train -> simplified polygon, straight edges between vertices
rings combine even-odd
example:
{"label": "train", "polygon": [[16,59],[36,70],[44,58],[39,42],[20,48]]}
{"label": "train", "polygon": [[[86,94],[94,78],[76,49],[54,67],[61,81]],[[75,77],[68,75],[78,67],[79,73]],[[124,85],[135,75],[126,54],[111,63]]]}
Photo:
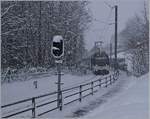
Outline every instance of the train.
{"label": "train", "polygon": [[104,51],[100,52],[98,52],[94,53],[91,57],[91,68],[94,74],[97,75],[105,75],[109,74],[110,70],[110,65],[109,58],[108,54]]}

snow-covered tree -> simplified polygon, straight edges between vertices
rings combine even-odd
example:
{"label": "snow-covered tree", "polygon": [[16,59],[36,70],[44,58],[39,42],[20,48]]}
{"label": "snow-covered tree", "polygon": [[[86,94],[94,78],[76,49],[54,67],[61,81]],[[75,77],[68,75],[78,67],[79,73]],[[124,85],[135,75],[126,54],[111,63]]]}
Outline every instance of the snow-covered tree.
{"label": "snow-covered tree", "polygon": [[64,61],[67,66],[69,62],[71,65],[75,64],[82,56],[85,50],[84,43],[84,31],[88,28],[88,24],[91,20],[87,6],[89,2],[85,1],[1,1],[1,23],[2,31],[1,35],[2,39],[2,68],[12,67],[17,68],[15,67],[21,68],[25,66],[31,66],[38,67],[36,66],[48,67],[54,65],[54,59],[51,55],[51,43],[53,36],[58,34],[62,35],[65,40],[65,54]]}
{"label": "snow-covered tree", "polygon": [[144,4],[144,9],[142,15],[136,15],[128,21],[125,28],[120,34],[123,46],[124,46],[124,49],[128,51],[128,53],[132,54],[132,58],[133,70],[134,74],[139,75],[143,74],[149,71],[149,25],[148,14],[146,6]]}

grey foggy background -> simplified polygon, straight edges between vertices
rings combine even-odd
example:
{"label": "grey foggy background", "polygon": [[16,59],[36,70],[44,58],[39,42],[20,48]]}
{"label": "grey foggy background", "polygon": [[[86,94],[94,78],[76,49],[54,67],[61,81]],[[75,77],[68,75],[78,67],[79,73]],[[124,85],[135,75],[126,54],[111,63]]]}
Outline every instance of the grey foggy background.
{"label": "grey foggy background", "polygon": [[[115,13],[113,8],[112,12],[111,9],[105,4],[107,3],[112,6],[114,6],[116,3],[118,6],[118,34],[125,26],[126,22],[136,14],[141,14],[143,9],[142,9],[144,5],[144,1],[147,3],[147,0],[95,0],[90,0],[90,5],[89,3],[88,9],[90,9],[93,19],[91,24],[89,28],[85,33],[85,41],[86,47],[89,51],[94,45],[94,41],[102,40],[104,42],[104,46],[105,45],[109,43],[110,43],[111,36],[114,34],[114,25],[105,25],[106,23],[103,22],[107,22],[108,17],[111,11],[111,13],[110,18],[108,23],[114,23],[114,15]],[[105,26],[105,30],[104,31],[104,26]]]}

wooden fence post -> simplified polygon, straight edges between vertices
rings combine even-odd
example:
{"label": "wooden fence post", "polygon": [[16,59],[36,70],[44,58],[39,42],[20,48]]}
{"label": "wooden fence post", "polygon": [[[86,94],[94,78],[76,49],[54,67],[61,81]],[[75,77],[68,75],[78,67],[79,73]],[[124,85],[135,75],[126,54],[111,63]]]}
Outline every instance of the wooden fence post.
{"label": "wooden fence post", "polygon": [[82,85],[80,85],[79,94],[79,100],[81,103],[82,99]]}
{"label": "wooden fence post", "polygon": [[112,82],[111,78],[111,74],[110,77],[110,85],[112,84],[111,80]]}
{"label": "wooden fence post", "polygon": [[99,87],[101,87],[101,79],[99,79]]}
{"label": "wooden fence post", "polygon": [[36,106],[35,102],[35,98],[33,96],[32,101],[32,118],[35,118],[36,116],[35,110]]}
{"label": "wooden fence post", "polygon": [[117,73],[115,73],[115,82],[117,79]]}
{"label": "wooden fence post", "polygon": [[92,90],[91,94],[93,95],[93,82],[91,82],[91,92]]}
{"label": "wooden fence post", "polygon": [[119,78],[119,71],[118,69],[117,76],[117,81]]}
{"label": "wooden fence post", "polygon": [[117,73],[115,73],[115,82],[117,79]]}
{"label": "wooden fence post", "polygon": [[115,82],[114,73],[113,75],[113,82]]}
{"label": "wooden fence post", "polygon": [[106,79],[105,83],[106,83],[105,87],[107,87],[107,77],[104,79]]}

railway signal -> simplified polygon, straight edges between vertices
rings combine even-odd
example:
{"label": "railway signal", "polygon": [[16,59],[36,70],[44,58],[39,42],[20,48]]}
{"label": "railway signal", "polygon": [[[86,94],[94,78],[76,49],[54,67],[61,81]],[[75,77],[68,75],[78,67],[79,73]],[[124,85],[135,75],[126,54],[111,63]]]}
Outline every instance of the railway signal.
{"label": "railway signal", "polygon": [[57,86],[57,92],[58,90],[57,97],[57,101],[58,99],[57,104],[57,108],[58,106],[61,111],[62,109],[62,98],[61,85],[64,83],[61,83],[61,74],[62,76],[61,69],[61,65],[63,62],[63,60],[61,59],[64,55],[64,40],[62,36],[60,35],[55,35],[53,38],[52,46],[51,48],[51,52],[53,56],[55,59],[55,63],[57,64],[57,68],[58,82],[56,82]]}
{"label": "railway signal", "polygon": [[51,52],[53,56],[53,57],[57,58],[57,59],[62,57],[64,54],[64,41],[62,36],[61,35],[57,35],[53,37],[52,47],[51,48]]}

